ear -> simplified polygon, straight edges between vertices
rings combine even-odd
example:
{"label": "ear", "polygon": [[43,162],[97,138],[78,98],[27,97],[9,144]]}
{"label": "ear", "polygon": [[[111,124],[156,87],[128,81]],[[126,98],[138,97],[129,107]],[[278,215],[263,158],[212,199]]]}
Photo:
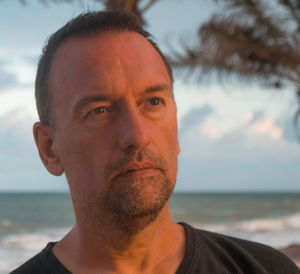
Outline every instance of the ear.
{"label": "ear", "polygon": [[54,144],[54,132],[52,128],[51,127],[40,122],[38,122],[34,124],[33,129],[33,133],[36,145],[38,149],[39,155],[43,163],[46,168],[52,175],[59,176],[64,172],[64,170],[60,162],[59,156],[55,149]]}

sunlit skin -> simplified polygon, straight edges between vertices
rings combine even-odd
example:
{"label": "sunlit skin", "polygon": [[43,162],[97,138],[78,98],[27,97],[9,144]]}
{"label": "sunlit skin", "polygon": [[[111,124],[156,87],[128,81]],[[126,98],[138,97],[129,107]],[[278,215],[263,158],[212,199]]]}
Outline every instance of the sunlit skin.
{"label": "sunlit skin", "polygon": [[53,95],[53,114],[55,118],[55,127],[50,127],[37,122],[34,127],[34,134],[41,158],[48,171],[54,175],[60,175],[65,172],[69,185],[75,213],[76,224],[67,236],[54,246],[54,253],[69,270],[76,273],[174,273],[182,260],[184,253],[184,233],[182,227],[173,222],[170,215],[168,199],[174,189],[177,172],[177,158],[179,151],[177,132],[176,107],[173,96],[171,80],[162,59],[153,47],[145,38],[134,32],[113,32],[89,38],[70,38],[57,51],[52,64],[50,74],[50,88]]}

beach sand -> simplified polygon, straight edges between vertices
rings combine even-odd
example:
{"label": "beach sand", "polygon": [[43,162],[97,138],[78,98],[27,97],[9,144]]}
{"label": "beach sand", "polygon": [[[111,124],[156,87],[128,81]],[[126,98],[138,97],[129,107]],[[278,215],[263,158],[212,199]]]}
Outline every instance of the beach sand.
{"label": "beach sand", "polygon": [[292,245],[286,248],[281,249],[280,251],[287,255],[290,258],[297,264],[300,269],[300,244],[296,244],[298,245]]}

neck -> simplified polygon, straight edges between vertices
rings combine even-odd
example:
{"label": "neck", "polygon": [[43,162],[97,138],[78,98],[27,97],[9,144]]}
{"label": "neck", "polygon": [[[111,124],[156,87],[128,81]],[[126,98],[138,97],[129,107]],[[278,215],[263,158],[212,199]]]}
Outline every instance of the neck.
{"label": "neck", "polygon": [[[184,235],[183,228],[172,221],[168,203],[155,218],[127,219],[127,224],[119,223],[111,216],[110,220],[115,222],[109,224],[106,222],[101,225],[101,229],[97,227],[78,223],[68,235],[59,243],[55,245],[54,252],[69,269],[78,271],[76,265],[80,266],[85,265],[94,270],[99,269],[125,273],[133,273],[158,266],[163,259],[172,262],[173,267],[178,266],[183,257],[184,251]],[[71,251],[72,253],[73,262],[66,260],[66,254]],[[64,253],[60,251],[69,249],[69,251]],[[172,260],[176,259],[177,264]],[[61,258],[65,257],[65,261]]]}
{"label": "neck", "polygon": [[[98,217],[100,221],[98,224],[96,221],[90,222],[85,221],[84,223],[77,222],[76,229],[76,236],[81,242],[86,243],[90,246],[96,245],[94,248],[98,250],[97,244],[103,248],[104,246],[111,250],[115,250],[120,253],[127,250],[132,249],[135,245],[140,246],[144,246],[167,228],[173,225],[168,202],[165,207],[157,214],[137,217],[135,216],[116,216],[110,213],[106,214],[100,218]],[[105,222],[101,221],[105,220]]]}

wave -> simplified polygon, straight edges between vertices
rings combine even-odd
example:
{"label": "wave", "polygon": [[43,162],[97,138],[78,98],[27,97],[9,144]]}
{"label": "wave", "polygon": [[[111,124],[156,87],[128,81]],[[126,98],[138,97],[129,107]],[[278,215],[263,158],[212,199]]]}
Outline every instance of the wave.
{"label": "wave", "polygon": [[[44,248],[48,242],[53,241],[57,241],[61,238],[68,232],[69,228],[48,228],[36,231],[19,233],[7,234],[2,237],[0,243],[0,274],[8,273],[13,269],[20,265],[36,254]],[[0,223],[4,221],[2,220]]]}
{"label": "wave", "polygon": [[0,228],[6,228],[12,226],[12,221],[8,219],[1,219],[0,222]]}
{"label": "wave", "polygon": [[[195,226],[207,230],[247,239],[267,244],[277,248],[282,248],[294,243],[298,239],[300,239],[300,212],[295,214],[283,217],[255,219],[215,224],[192,224]],[[41,230],[23,233],[6,234],[0,241],[0,274],[7,273],[30,258],[46,246],[47,243],[51,241],[57,241],[67,233],[70,228],[48,228]],[[8,221],[6,225],[10,225]]]}
{"label": "wave", "polygon": [[37,250],[41,249],[46,245],[44,244],[52,240],[50,236],[39,234],[31,234],[27,233],[29,234],[22,234],[12,235],[5,237],[2,241],[2,246],[7,248],[11,248],[29,250]]}
{"label": "wave", "polygon": [[295,214],[287,216],[275,218],[253,219],[236,222],[232,222],[217,224],[194,224],[198,227],[202,229],[223,233],[222,232],[232,231],[233,230],[243,232],[257,232],[272,231],[276,231],[292,229],[296,229],[300,228],[300,212]]}
{"label": "wave", "polygon": [[34,232],[22,233],[11,234],[4,237],[0,243],[0,247],[4,248],[17,249],[21,249],[31,251],[37,251],[45,247],[46,244],[51,241],[57,241],[69,230],[66,228],[59,229],[55,228],[53,229],[49,228],[47,229]]}

